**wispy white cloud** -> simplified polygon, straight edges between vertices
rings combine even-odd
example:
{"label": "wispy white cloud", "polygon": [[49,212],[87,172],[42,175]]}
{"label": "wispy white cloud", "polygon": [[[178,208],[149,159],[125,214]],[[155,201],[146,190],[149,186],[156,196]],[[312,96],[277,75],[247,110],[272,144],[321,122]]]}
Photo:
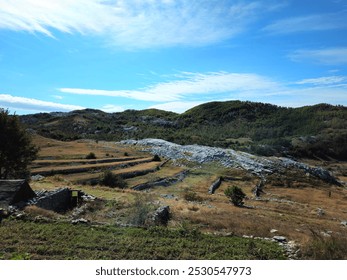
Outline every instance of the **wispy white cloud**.
{"label": "wispy white cloud", "polygon": [[236,1],[204,0],[199,1],[183,0],[172,1],[166,0],[80,0],[10,0],[0,0],[0,28],[5,29],[42,33],[54,37],[54,30],[70,33],[90,34],[106,37],[110,44],[130,48],[143,48],[182,45],[204,45],[221,41],[234,36],[246,29],[248,25],[262,15],[279,7],[274,1],[269,2],[240,0]]}
{"label": "wispy white cloud", "polygon": [[0,94],[0,101],[1,107],[15,109],[21,109],[37,111],[45,112],[60,111],[69,111],[81,109],[84,109],[84,107],[73,105],[64,104],[44,101],[36,99],[22,97],[14,96],[7,94]]}
{"label": "wispy white cloud", "polygon": [[303,85],[307,84],[318,85],[329,85],[338,84],[347,81],[347,77],[345,76],[325,76],[327,77],[312,78],[308,79],[304,79],[300,81],[296,82],[296,84],[300,84]]}
{"label": "wispy white cloud", "polygon": [[172,81],[158,83],[143,89],[122,91],[115,91],[83,89],[72,89],[64,88],[59,90],[65,93],[93,95],[100,96],[125,97],[131,99],[155,103],[149,107],[165,110],[177,112],[181,113],[195,106],[205,102],[219,100],[244,100],[266,102],[284,106],[296,106],[294,107],[319,103],[347,104],[347,76],[328,76],[304,79],[292,82],[278,81],[268,77],[252,73],[240,73],[218,72],[198,73],[182,72],[171,77]]}
{"label": "wispy white cloud", "polygon": [[302,87],[295,87],[295,83],[285,86],[284,84],[280,91],[269,88],[267,93],[263,92],[254,92],[246,94],[239,93],[227,94],[220,98],[213,98],[202,101],[193,102],[191,101],[180,101],[157,104],[150,107],[165,110],[181,113],[193,107],[203,103],[214,101],[238,100],[245,101],[264,102],[286,107],[300,107],[309,105],[313,105],[321,103],[327,103],[337,105],[347,105],[347,85],[343,84],[336,86],[326,85],[315,86],[317,85]]}
{"label": "wispy white cloud", "polygon": [[[117,97],[125,97],[129,99],[138,100],[148,102],[141,104],[137,104],[138,109],[144,109],[143,106],[181,113],[193,107],[208,101],[238,100],[264,102],[271,103],[283,106],[291,106],[296,107],[321,103],[326,103],[347,105],[347,76],[327,76],[303,79],[298,81],[287,82],[283,81],[277,81],[272,78],[252,73],[236,73],[220,72],[198,73],[183,72],[176,75],[171,76],[172,81],[159,83],[140,90],[109,91],[105,90],[77,89],[59,89],[66,93],[88,95],[115,97],[114,101],[110,99],[105,99],[105,105],[98,108],[107,112],[118,112],[128,108],[116,104],[126,104],[127,102],[121,103]],[[84,108],[80,106],[50,102],[5,94],[0,94],[0,103],[2,107],[9,108],[51,112],[49,111],[69,111]],[[78,99],[83,104],[83,99]],[[147,105],[149,101],[153,105]]]}
{"label": "wispy white cloud", "polygon": [[310,61],[321,64],[332,65],[336,65],[347,64],[347,47],[341,47],[339,48],[314,49],[312,50],[298,50],[290,54],[289,55],[289,59],[290,58],[294,61]]}
{"label": "wispy white cloud", "polygon": [[233,73],[223,72],[197,73],[183,72],[175,76],[180,79],[156,84],[143,89],[135,90],[109,90],[91,89],[69,88],[60,88],[59,91],[66,93],[84,95],[104,96],[115,97],[122,97],[144,101],[167,102],[179,101],[184,98],[199,95],[212,95],[224,93],[241,93],[246,94],[254,91],[261,92],[259,91],[265,92],[270,88],[274,89],[279,86],[277,83],[266,77],[250,73]]}
{"label": "wispy white cloud", "polygon": [[311,15],[296,17],[287,18],[279,20],[263,28],[263,31],[267,32],[271,34],[284,34],[300,32],[317,31],[323,31],[337,29],[347,29],[347,23],[346,19],[347,15],[347,11],[341,11],[343,12],[335,13],[319,14]]}

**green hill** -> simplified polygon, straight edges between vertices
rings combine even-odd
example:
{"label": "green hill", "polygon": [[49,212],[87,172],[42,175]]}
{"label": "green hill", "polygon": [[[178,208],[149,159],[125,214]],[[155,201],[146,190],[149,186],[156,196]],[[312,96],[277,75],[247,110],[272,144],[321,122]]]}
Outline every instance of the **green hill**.
{"label": "green hill", "polygon": [[21,121],[41,135],[62,140],[72,140],[80,138],[89,138],[101,140],[118,140],[133,138],[160,138],[180,144],[198,144],[222,147],[227,147],[264,155],[282,155],[287,154],[300,157],[317,157],[326,159],[331,158],[343,160],[347,159],[347,108],[343,106],[334,106],[327,104],[321,104],[296,108],[289,108],[261,103],[234,101],[206,103],[193,108],[182,114],[178,114],[155,109],[141,110],[129,110],[119,113],[107,113],[97,110],[90,109],[74,111],[67,113],[45,113],[21,116]]}

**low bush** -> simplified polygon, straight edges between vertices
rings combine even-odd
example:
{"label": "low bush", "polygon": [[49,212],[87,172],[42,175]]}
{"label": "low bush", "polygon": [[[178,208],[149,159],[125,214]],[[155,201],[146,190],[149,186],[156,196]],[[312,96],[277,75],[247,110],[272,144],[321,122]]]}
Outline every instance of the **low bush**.
{"label": "low bush", "polygon": [[91,152],[84,158],[89,159],[96,159],[96,157],[95,153]]}
{"label": "low bush", "polygon": [[136,195],[131,214],[129,216],[128,222],[133,225],[136,226],[144,226],[149,224],[150,223],[149,218],[150,220],[150,213],[154,210],[149,200],[144,196],[140,195]]}
{"label": "low bush", "polygon": [[127,187],[127,185],[123,178],[113,173],[109,170],[107,170],[101,175],[99,183],[102,185],[107,186],[113,188],[119,188],[123,189]]}
{"label": "low bush", "polygon": [[161,161],[160,157],[156,154],[155,156],[154,154],[153,161],[160,162]]}
{"label": "low bush", "polygon": [[243,204],[243,200],[246,196],[242,189],[236,186],[232,186],[232,187],[229,186],[225,191],[224,193],[230,200],[235,206],[242,206]]}

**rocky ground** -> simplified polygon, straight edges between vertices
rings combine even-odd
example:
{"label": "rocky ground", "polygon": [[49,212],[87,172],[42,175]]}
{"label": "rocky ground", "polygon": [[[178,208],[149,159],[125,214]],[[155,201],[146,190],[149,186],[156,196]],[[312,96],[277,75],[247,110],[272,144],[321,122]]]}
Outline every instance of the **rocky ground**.
{"label": "rocky ground", "polygon": [[292,159],[281,157],[265,157],[255,156],[244,152],[236,151],[232,149],[227,149],[197,145],[180,145],[159,139],[144,139],[140,140],[125,140],[120,142],[121,144],[141,146],[143,150],[162,157],[174,160],[183,159],[201,164],[210,162],[217,161],[226,167],[240,168],[260,177],[265,177],[275,172],[279,173],[283,172],[287,169],[297,169],[302,171],[309,175],[319,178],[329,183],[340,185],[341,183],[328,171],[320,167],[313,167],[298,161]]}

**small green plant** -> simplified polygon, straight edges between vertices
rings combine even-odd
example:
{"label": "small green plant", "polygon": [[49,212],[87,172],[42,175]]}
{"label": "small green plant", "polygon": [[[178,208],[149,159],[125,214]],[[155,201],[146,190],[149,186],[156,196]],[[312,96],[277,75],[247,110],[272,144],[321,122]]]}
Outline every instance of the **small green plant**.
{"label": "small green plant", "polygon": [[124,152],[124,156],[127,156],[125,157],[129,156],[129,153],[128,152]]}
{"label": "small green plant", "polygon": [[241,206],[244,204],[243,200],[246,196],[242,189],[236,186],[229,186],[224,192],[224,193],[230,200],[235,206]]}
{"label": "small green plant", "polygon": [[96,159],[96,157],[95,153],[91,152],[86,156],[86,159]]}
{"label": "small green plant", "polygon": [[100,180],[100,184],[106,186],[113,188],[115,188],[115,187],[123,189],[127,187],[127,185],[123,178],[118,175],[114,174],[109,170],[107,170],[101,175]]}

